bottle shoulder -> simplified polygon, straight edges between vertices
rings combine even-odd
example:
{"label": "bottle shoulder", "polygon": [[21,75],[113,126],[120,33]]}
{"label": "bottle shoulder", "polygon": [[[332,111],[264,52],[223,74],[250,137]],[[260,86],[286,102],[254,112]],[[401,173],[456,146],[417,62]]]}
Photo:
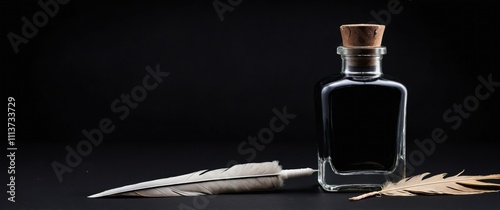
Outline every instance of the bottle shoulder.
{"label": "bottle shoulder", "polygon": [[321,91],[337,89],[338,88],[345,88],[359,86],[374,86],[381,87],[394,88],[398,89],[402,92],[407,92],[406,87],[396,78],[392,76],[388,75],[382,75],[378,77],[374,78],[358,77],[352,77],[344,75],[336,75],[331,77],[326,78],[317,83],[316,87],[317,91],[319,88]]}

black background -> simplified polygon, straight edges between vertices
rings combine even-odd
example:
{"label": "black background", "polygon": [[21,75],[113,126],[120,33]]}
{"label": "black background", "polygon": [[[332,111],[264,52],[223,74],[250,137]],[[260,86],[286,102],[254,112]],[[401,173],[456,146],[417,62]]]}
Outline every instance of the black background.
{"label": "black background", "polygon": [[[1,6],[2,20],[1,47],[2,94],[6,105],[8,95],[16,98],[16,203],[7,202],[8,193],[3,192],[2,209],[176,209],[183,203],[197,209],[313,209],[349,208],[402,209],[471,209],[479,203],[487,209],[497,209],[500,205],[497,193],[470,197],[445,196],[410,198],[378,198],[356,203],[346,202],[352,194],[321,193],[313,176],[289,181],[284,189],[276,192],[218,196],[193,207],[193,198],[143,199],[111,199],[89,200],[85,196],[110,188],[145,180],[177,175],[198,170],[224,167],[229,163],[255,162],[280,160],[284,168],[316,167],[316,143],[314,136],[313,85],[322,78],[340,71],[341,62],[334,49],[341,44],[338,26],[342,24],[378,21],[387,25],[383,43],[389,50],[383,61],[384,73],[397,77],[406,85],[409,93],[407,120],[407,154],[420,150],[414,141],[430,138],[433,129],[442,128],[448,137],[445,143],[436,144],[435,151],[420,160],[408,158],[410,163],[423,162],[415,165],[415,172],[457,173],[464,169],[466,174],[499,173],[500,86],[485,100],[454,130],[453,123],[443,121],[443,114],[455,104],[462,104],[467,97],[474,95],[480,76],[500,82],[498,42],[498,6],[488,1],[458,2],[400,1],[401,11],[379,20],[371,14],[388,10],[388,1],[250,1],[244,0],[220,19],[211,1],[154,2],[142,1],[124,2],[72,1],[60,7],[57,14],[15,53],[7,37],[9,31],[22,36],[22,16],[30,18],[41,9],[36,1],[4,1]],[[51,166],[54,161],[65,163],[66,146],[74,148],[84,137],[82,130],[97,129],[102,118],[111,118],[115,127],[89,155],[59,182]],[[156,89],[147,92],[146,98],[122,121],[110,108],[111,103],[140,84],[147,73],[146,65],[154,68],[158,63],[162,71],[171,73]],[[268,126],[274,108],[281,111],[285,107],[295,118],[254,156],[238,151],[238,146]],[[4,155],[2,181],[8,183],[7,160]]]}

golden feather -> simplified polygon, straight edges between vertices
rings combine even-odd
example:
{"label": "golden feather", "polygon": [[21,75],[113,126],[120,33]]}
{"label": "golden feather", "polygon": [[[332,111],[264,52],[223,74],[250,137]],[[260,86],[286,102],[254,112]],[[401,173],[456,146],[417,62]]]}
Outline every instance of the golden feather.
{"label": "golden feather", "polygon": [[423,179],[431,173],[425,173],[404,179],[396,183],[387,182],[383,185],[382,190],[368,193],[358,196],[350,198],[351,202],[378,195],[395,196],[435,195],[435,194],[458,195],[465,195],[487,193],[500,191],[500,184],[496,183],[488,182],[484,180],[500,180],[500,174],[473,176],[461,176],[463,171],[454,176],[448,177],[445,178],[446,173],[438,174],[425,179]]}

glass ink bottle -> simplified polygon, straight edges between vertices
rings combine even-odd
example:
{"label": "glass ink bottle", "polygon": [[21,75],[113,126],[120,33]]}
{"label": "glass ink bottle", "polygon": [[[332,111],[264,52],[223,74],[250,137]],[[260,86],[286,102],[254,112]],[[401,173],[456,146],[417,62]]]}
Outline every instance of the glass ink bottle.
{"label": "glass ink bottle", "polygon": [[381,46],[385,26],[372,24],[350,24],[340,26],[343,45],[337,48],[337,52],[342,58],[342,68],[340,74],[325,79],[317,83],[315,87],[315,101],[318,141],[318,163],[319,167],[318,182],[324,190],[333,192],[348,191],[364,191],[379,190],[385,181],[398,181],[405,177],[405,134],[407,91],[402,84],[382,73],[382,58],[386,53],[386,47]]}

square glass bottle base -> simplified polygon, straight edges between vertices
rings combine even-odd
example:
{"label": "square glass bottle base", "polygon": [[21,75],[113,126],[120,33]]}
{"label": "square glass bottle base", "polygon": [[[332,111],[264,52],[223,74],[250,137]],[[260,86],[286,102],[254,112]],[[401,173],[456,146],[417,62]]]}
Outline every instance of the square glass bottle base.
{"label": "square glass bottle base", "polygon": [[[334,171],[330,160],[319,158],[318,167],[319,165],[318,176],[318,182],[325,191],[332,192],[364,192],[381,190],[383,184],[387,181],[397,182],[404,177],[404,164],[397,164],[394,171],[357,171],[345,173],[339,173]],[[402,159],[398,160],[402,162]]]}

